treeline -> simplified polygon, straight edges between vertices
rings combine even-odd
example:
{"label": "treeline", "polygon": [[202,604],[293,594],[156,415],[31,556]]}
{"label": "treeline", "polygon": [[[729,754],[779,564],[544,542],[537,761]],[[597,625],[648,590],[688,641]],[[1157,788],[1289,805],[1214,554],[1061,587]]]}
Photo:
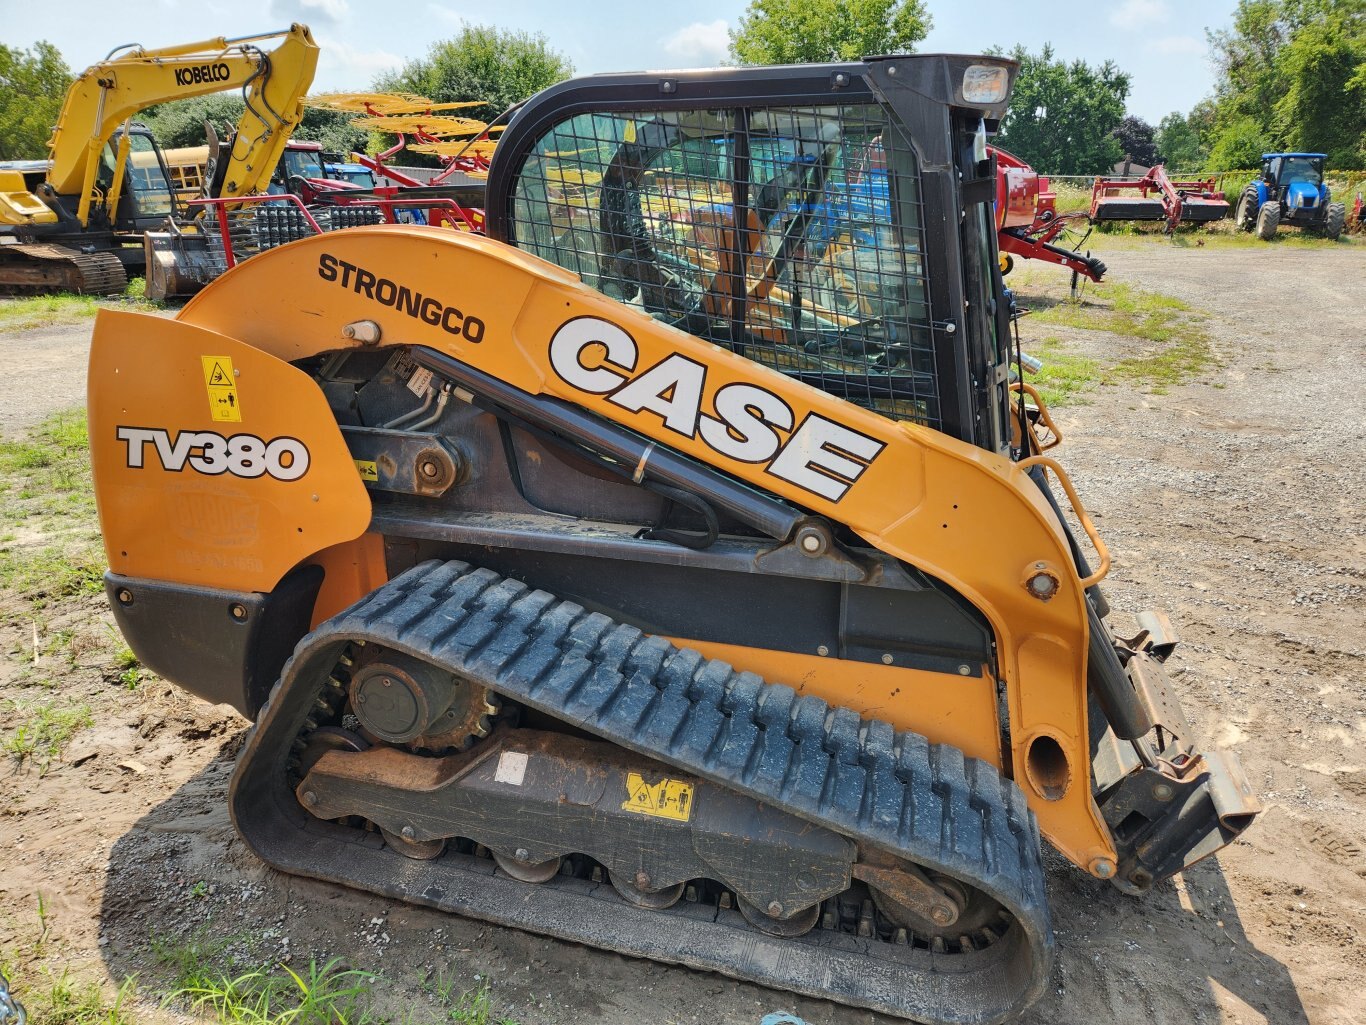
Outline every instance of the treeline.
{"label": "treeline", "polygon": [[1366,0],[1240,0],[1231,28],[1207,33],[1217,77],[1214,95],[1195,104],[1189,112],[1172,112],[1155,126],[1124,112],[1131,79],[1109,62],[1098,67],[1057,60],[1049,46],[1036,56],[1017,48],[1010,55],[1023,66],[999,142],[1042,171],[1059,175],[1099,173],[1127,157],[1143,167],[1162,162],[1178,171],[1222,171],[1260,167],[1261,153],[1279,151],[1324,152],[1331,169],[1366,169]]}

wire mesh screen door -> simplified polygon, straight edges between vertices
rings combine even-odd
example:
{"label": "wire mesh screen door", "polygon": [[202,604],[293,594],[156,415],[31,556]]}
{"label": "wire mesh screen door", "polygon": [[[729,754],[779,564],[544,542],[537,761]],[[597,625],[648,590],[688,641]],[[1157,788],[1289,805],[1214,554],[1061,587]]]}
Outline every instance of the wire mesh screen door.
{"label": "wire mesh screen door", "polygon": [[585,283],[656,318],[869,409],[939,427],[937,379],[923,262],[919,176],[913,152],[887,113],[875,104],[801,107],[784,106],[578,115],[559,123],[539,139],[518,173],[513,210],[517,244],[579,275]]}

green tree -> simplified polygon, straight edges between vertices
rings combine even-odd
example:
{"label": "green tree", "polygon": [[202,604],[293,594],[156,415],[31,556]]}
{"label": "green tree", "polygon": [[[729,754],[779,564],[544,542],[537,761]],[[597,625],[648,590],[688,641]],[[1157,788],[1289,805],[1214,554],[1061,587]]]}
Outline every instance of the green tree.
{"label": "green tree", "polygon": [[376,90],[412,92],[439,102],[481,101],[486,105],[467,112],[473,117],[489,117],[571,75],[574,67],[567,57],[551,48],[545,35],[503,30],[490,26],[464,26],[455,37],[433,43],[426,57],[412,60],[398,72],[380,76],[375,83]]}
{"label": "green tree", "polygon": [[244,110],[243,101],[239,93],[225,93],[173,101],[146,108],[137,116],[151,131],[163,148],[172,148],[204,145],[207,140],[205,122],[210,122],[221,138],[233,130]]}
{"label": "green tree", "polygon": [[1056,59],[1051,44],[1046,44],[1038,55],[1029,54],[1023,47],[1017,47],[1008,55],[1022,65],[999,136],[1000,145],[1024,159],[1041,172],[1060,175],[1105,173],[1124,156],[1114,132],[1125,116],[1125,103],[1132,79],[1111,61],[1095,67],[1079,60],[1068,63]]}
{"label": "green tree", "polygon": [[[225,93],[170,102],[147,108],[138,117],[149,127],[161,145],[166,148],[204,145],[207,140],[205,122],[211,123],[221,139],[234,130],[244,110],[244,103],[239,93]],[[364,151],[368,140],[368,134],[349,125],[357,114],[309,107],[305,111],[302,121],[292,134],[292,138],[322,142],[326,151],[347,154],[354,150]]]}
{"label": "green tree", "polygon": [[1354,20],[1343,12],[1300,27],[1278,57],[1286,89],[1274,107],[1272,129],[1288,149],[1326,152],[1329,167],[1366,167],[1366,88],[1362,88],[1358,79],[1366,77],[1366,9]]}
{"label": "green tree", "polygon": [[31,51],[0,45],[0,159],[43,159],[48,156],[47,143],[59,116],[66,92],[72,81],[72,74],[55,46],[40,40]]}
{"label": "green tree", "polygon": [[1209,159],[1211,169],[1225,169],[1231,165],[1220,162],[1249,152],[1255,139],[1268,150],[1294,149],[1326,152],[1332,164],[1349,167],[1366,166],[1366,144],[1362,129],[1366,122],[1366,0],[1240,0],[1231,28],[1208,34],[1218,76],[1214,136]]}
{"label": "green tree", "polygon": [[1204,100],[1188,114],[1173,112],[1162,119],[1157,129],[1155,139],[1160,159],[1170,168],[1177,171],[1196,171],[1205,166],[1209,154],[1210,140],[1213,130],[1214,104],[1212,100]]}
{"label": "green tree", "polygon": [[1207,162],[1207,167],[1212,170],[1226,170],[1260,168],[1262,154],[1277,148],[1254,118],[1241,117],[1224,124],[1219,128]]}
{"label": "green tree", "polygon": [[924,0],[752,0],[730,36],[730,53],[738,63],[747,65],[801,63],[854,60],[870,54],[910,52],[924,39],[932,23]]}

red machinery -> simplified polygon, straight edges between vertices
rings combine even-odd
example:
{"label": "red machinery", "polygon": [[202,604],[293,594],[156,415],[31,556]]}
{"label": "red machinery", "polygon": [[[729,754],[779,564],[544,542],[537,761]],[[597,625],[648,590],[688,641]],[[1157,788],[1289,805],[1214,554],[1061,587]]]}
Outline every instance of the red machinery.
{"label": "red machinery", "polygon": [[1216,221],[1229,215],[1229,205],[1222,192],[1215,189],[1217,178],[1171,180],[1160,163],[1138,179],[1097,177],[1093,186],[1090,219],[1092,223],[1126,220],[1161,220],[1166,222],[1166,231],[1171,232],[1181,221],[1200,222]]}
{"label": "red machinery", "polygon": [[1069,225],[1085,219],[1084,213],[1059,215],[1056,210],[1056,196],[1047,177],[1040,175],[1023,160],[998,147],[988,147],[997,160],[997,211],[998,245],[1004,257],[1006,273],[1016,257],[1050,262],[1070,269],[1077,275],[1099,282],[1106,271],[1105,264],[1096,258],[1051,244]]}

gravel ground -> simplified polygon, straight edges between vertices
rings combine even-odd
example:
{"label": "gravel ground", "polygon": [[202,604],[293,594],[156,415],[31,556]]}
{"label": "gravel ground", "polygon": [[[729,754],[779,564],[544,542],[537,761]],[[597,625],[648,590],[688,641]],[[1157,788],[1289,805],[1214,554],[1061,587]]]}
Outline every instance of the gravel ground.
{"label": "gravel ground", "polygon": [[87,364],[91,326],[89,320],[19,332],[0,332],[0,365],[7,367],[7,372],[0,376],[0,435],[12,435],[34,424],[53,411],[84,403]]}
{"label": "gravel ground", "polygon": [[[1067,440],[1060,453],[1116,557],[1107,588],[1116,609],[1166,608],[1185,640],[1170,664],[1197,732],[1238,753],[1267,810],[1243,841],[1141,899],[1128,898],[1050,857],[1050,888],[1060,949],[1050,992],[1023,1022],[1265,1023],[1366,1024],[1360,992],[1366,965],[1366,684],[1360,664],[1366,639],[1366,346],[1359,326],[1366,301],[1366,246],[1189,248],[1123,240],[1103,252],[1116,280],[1181,297],[1202,310],[1221,365],[1161,396],[1132,387],[1100,388],[1083,404],[1058,411]],[[63,684],[81,689],[96,707],[97,723],[50,773],[0,776],[0,950],[28,949],[37,930],[35,893],[44,894],[51,948],[80,975],[157,978],[148,939],[206,932],[226,939],[247,957],[336,958],[385,975],[380,1001],[395,1012],[426,1006],[422,980],[447,971],[471,987],[491,981],[495,1006],[527,1025],[753,1022],[774,1009],[794,1010],[814,1025],[882,1022],[876,1016],[433,913],[267,870],[236,841],[225,811],[225,788],[245,723],[153,683],[132,694],[113,685],[107,665],[78,665]],[[1,429],[29,422],[81,395],[82,328],[0,339],[0,356],[23,368],[0,391]],[[0,695],[24,694],[30,623],[12,608],[0,608]],[[45,629],[99,630],[100,601],[64,609]],[[1123,339],[1090,333],[1075,342],[1081,352],[1112,359]],[[1025,343],[1058,330],[1025,323]],[[147,1008],[145,1021],[177,1020],[174,1013]]]}

